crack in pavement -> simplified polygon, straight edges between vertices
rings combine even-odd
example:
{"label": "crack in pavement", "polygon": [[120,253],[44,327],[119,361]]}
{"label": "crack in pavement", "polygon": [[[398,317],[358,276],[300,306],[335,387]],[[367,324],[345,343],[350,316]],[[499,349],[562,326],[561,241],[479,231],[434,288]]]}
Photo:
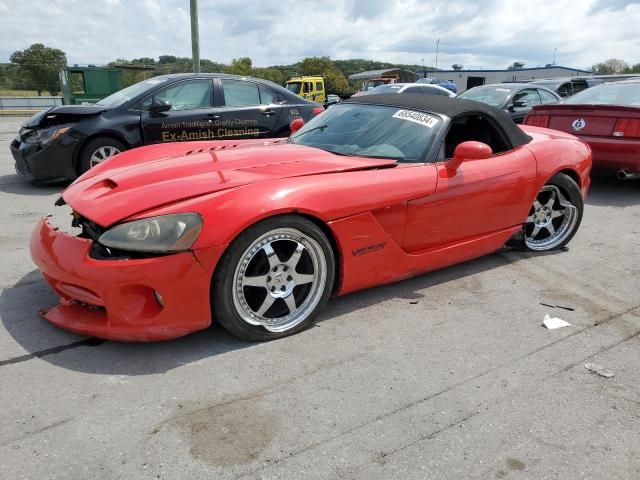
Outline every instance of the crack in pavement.
{"label": "crack in pavement", "polygon": [[[431,439],[440,433],[447,430],[451,427],[461,424],[481,413],[486,412],[476,411],[437,430],[399,447],[387,453],[356,468],[349,471],[348,474],[353,474],[365,469],[368,466],[383,459],[423,441]],[[597,352],[589,355],[579,361],[575,362],[553,374],[548,378],[552,378],[573,368],[581,364],[586,360],[604,352],[608,351],[628,341],[640,336],[640,330],[607,347],[601,349]],[[507,399],[519,394],[515,391],[514,394],[508,396],[504,399],[491,402],[486,406],[485,411],[497,406],[505,403]],[[562,449],[562,447],[552,443],[546,442],[530,434],[530,437],[542,444],[548,445],[556,449]],[[632,399],[622,398],[625,400],[640,404],[640,403]],[[337,475],[343,477],[346,475]]]}
{"label": "crack in pavement", "polygon": [[365,469],[366,467],[375,462],[382,463],[384,459],[399,452],[419,443],[420,442],[434,438],[441,433],[461,424],[481,413],[480,411],[475,411],[461,418],[443,426],[410,442],[408,442],[390,451],[378,456],[375,460],[366,463],[348,471],[348,472],[337,474],[337,477],[342,478],[352,475]]}
{"label": "crack in pavement", "polygon": [[552,375],[552,377],[563,373],[570,370],[579,365],[594,357],[610,350],[636,337],[640,336],[640,331],[632,334],[609,346],[602,348],[596,352],[585,357],[580,360],[569,365],[560,370]]}
{"label": "crack in pavement", "polygon": [[36,429],[28,432],[16,438],[0,443],[0,447],[3,447],[17,441],[23,440],[31,436],[36,435],[65,424],[73,420],[76,417],[69,417],[53,423]]}
{"label": "crack in pavement", "polygon": [[86,346],[92,347],[101,345],[107,340],[105,340],[93,337],[64,345],[57,346],[42,350],[32,353],[0,361],[0,367],[24,362],[36,358],[41,358],[50,355],[59,353],[68,350]]}
{"label": "crack in pavement", "polygon": [[[320,440],[280,458],[259,467],[251,471],[236,477],[235,480],[239,480],[247,478],[261,471],[287,461],[299,455],[344,436],[365,428],[369,425],[428,401],[432,400],[455,389],[477,380],[516,362],[523,360],[539,352],[571,338],[580,333],[587,332],[592,329],[605,324],[613,320],[640,308],[640,304],[637,304],[632,307],[611,315],[597,324],[588,326],[576,332],[544,345],[519,357],[512,359],[474,376],[452,385],[432,394],[399,407],[388,412],[383,413],[370,420],[343,431],[323,440]],[[640,334],[640,332],[635,332],[624,339],[623,342]],[[469,418],[477,413],[472,414]]]}

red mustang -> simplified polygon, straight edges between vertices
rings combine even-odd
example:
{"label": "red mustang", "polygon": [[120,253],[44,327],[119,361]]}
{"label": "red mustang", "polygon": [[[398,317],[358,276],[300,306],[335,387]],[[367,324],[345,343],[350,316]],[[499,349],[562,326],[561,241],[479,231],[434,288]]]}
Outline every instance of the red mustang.
{"label": "red mustang", "polygon": [[536,252],[564,247],[578,230],[592,162],[589,147],[568,134],[540,128],[516,126],[505,113],[484,104],[452,98],[408,95],[363,96],[333,106],[286,139],[179,143],[150,146],[127,151],[93,168],[68,187],[56,204],[70,210],[77,235],[65,233],[47,217],[37,224],[31,240],[31,256],[61,298],[60,304],[46,313],[45,318],[64,329],[108,339],[146,341],[169,339],[208,327],[214,318],[235,335],[248,340],[269,340],[307,329],[329,297],[401,279],[494,252],[507,244]]}
{"label": "red mustang", "polygon": [[542,126],[574,134],[590,146],[593,156],[593,170],[603,173],[614,173],[621,179],[636,178],[640,177],[640,79],[603,84],[589,89],[568,98],[558,105],[543,105],[534,107],[529,113],[525,121],[526,125]]}

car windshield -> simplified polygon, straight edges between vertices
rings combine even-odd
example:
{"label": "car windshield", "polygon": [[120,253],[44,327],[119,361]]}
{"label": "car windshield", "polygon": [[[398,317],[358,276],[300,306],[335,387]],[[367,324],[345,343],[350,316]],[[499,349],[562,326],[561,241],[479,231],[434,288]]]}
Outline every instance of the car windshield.
{"label": "car windshield", "polygon": [[595,104],[628,105],[633,106],[640,105],[640,83],[619,83],[613,82],[586,89],[563,101],[562,104]]}
{"label": "car windshield", "polygon": [[109,96],[108,96],[96,103],[97,105],[109,107],[117,107],[137,97],[167,80],[166,78],[152,78],[154,79],[145,80],[125,88]]}
{"label": "car windshield", "polygon": [[386,93],[397,93],[402,87],[402,85],[396,84],[386,84],[384,85],[380,85],[366,92],[365,91],[365,95],[370,95]]}
{"label": "car windshield", "polygon": [[302,84],[301,82],[291,82],[286,84],[287,89],[295,94],[299,94],[301,90]]}
{"label": "car windshield", "polygon": [[504,102],[512,90],[511,89],[498,86],[482,86],[480,87],[475,87],[464,92],[457,96],[461,98],[478,101],[489,105],[497,107],[504,103]]}
{"label": "car windshield", "polygon": [[364,91],[368,91],[378,86],[387,84],[391,83],[389,81],[381,79],[377,79],[379,80],[368,80],[365,84],[363,89]]}
{"label": "car windshield", "polygon": [[360,104],[356,103],[342,103],[335,106],[314,118],[290,138],[291,143],[314,147],[339,155],[359,156],[390,159],[406,162],[422,162],[426,151],[432,144],[442,124],[442,119],[437,115],[392,107]]}

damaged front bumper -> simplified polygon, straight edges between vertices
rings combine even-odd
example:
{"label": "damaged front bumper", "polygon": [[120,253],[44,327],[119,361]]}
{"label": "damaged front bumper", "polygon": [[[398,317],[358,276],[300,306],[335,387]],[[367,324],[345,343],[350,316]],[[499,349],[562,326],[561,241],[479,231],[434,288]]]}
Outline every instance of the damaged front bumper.
{"label": "damaged front bumper", "polygon": [[35,183],[47,183],[73,180],[78,176],[74,166],[74,159],[81,143],[80,139],[70,135],[64,135],[50,143],[31,143],[23,141],[19,135],[11,142],[10,149],[15,162],[16,173],[27,181]]}
{"label": "damaged front bumper", "polygon": [[47,281],[60,297],[60,304],[44,314],[45,319],[60,327],[79,334],[120,341],[154,341],[172,339],[207,327],[211,324],[210,287],[213,270],[224,248],[219,247],[141,259],[107,260],[91,258],[90,253],[93,241],[61,232],[46,219],[42,218],[36,226],[32,234],[30,245],[31,256]]}

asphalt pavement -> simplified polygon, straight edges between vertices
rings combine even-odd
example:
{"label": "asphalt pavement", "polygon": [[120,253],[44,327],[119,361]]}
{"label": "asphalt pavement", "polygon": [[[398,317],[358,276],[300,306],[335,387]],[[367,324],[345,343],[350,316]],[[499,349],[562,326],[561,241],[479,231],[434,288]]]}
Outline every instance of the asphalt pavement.
{"label": "asphalt pavement", "polygon": [[[56,305],[56,298],[31,261],[28,252],[29,235],[38,217],[51,212],[62,187],[32,187],[15,176],[8,146],[23,118],[0,118],[0,479],[465,479],[640,479],[640,183],[595,179],[589,196],[581,229],[566,250],[542,255],[506,251],[408,280],[331,300],[315,327],[295,336],[264,344],[241,342],[217,326],[178,340],[152,344],[129,344],[99,341],[65,332],[40,319],[37,311]],[[571,326],[551,331],[541,326],[545,313],[566,320]],[[586,362],[599,364],[615,374],[609,379],[585,368]]]}

